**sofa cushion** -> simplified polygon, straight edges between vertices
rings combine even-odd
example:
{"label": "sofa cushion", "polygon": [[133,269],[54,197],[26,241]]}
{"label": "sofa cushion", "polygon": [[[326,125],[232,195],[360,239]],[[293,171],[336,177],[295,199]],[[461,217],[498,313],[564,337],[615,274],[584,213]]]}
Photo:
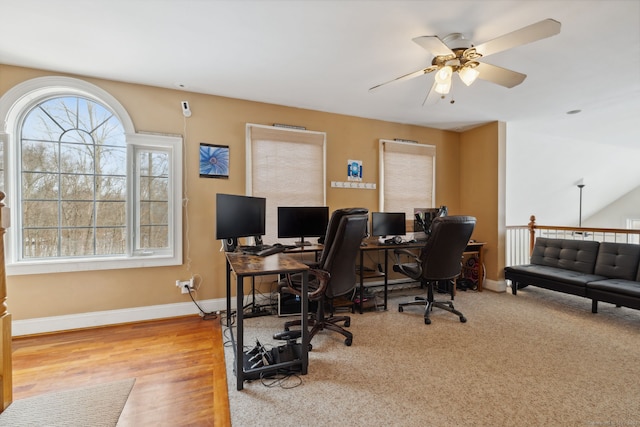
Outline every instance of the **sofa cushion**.
{"label": "sofa cushion", "polygon": [[602,280],[590,282],[587,285],[588,288],[603,291],[625,295],[632,297],[640,298],[640,282],[621,279],[608,279],[606,280]]}
{"label": "sofa cushion", "polygon": [[606,277],[602,276],[574,271],[561,268],[545,266],[533,264],[513,266],[505,268],[505,272],[511,272],[517,274],[525,274],[531,278],[538,278],[566,283],[578,286],[584,286],[588,283],[607,279]]}
{"label": "sofa cushion", "polygon": [[590,241],[559,239],[554,239],[539,237],[535,240],[535,244],[531,258],[531,264],[534,264],[590,274],[594,274],[595,263],[598,252],[599,242]]}
{"label": "sofa cushion", "polygon": [[636,277],[640,260],[640,245],[623,243],[601,242],[599,248],[594,273],[600,275],[613,279],[623,279],[633,281]]}

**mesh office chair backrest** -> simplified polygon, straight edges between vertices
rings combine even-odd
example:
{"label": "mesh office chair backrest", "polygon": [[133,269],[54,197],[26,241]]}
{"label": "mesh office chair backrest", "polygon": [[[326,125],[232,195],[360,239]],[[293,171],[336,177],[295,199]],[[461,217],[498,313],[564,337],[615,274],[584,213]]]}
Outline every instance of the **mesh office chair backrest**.
{"label": "mesh office chair backrest", "polygon": [[473,232],[476,222],[476,218],[471,216],[447,216],[435,218],[432,223],[430,237],[421,252],[420,257],[422,264],[422,278],[428,281],[453,279],[459,275],[461,270],[461,261],[463,253]]}
{"label": "mesh office chair backrest", "polygon": [[349,214],[343,215],[335,227],[335,232],[330,242],[329,246],[325,246],[323,263],[320,265],[320,269],[327,271],[330,275],[328,286],[325,292],[326,297],[331,298],[347,294],[355,288],[356,284],[355,264],[361,243],[366,234],[366,229],[368,213],[365,209],[365,213]]}

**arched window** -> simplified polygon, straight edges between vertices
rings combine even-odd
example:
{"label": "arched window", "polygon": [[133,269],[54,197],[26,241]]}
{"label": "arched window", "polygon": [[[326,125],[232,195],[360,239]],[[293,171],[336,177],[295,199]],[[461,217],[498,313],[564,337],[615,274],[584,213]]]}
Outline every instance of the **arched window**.
{"label": "arched window", "polygon": [[5,142],[4,162],[6,203],[11,209],[12,226],[8,231],[7,270],[9,274],[29,274],[41,272],[120,268],[181,264],[181,248],[181,138],[155,135],[136,134],[127,113],[117,101],[101,89],[80,80],[57,77],[36,79],[15,87],[0,98],[0,118],[5,117],[7,132],[0,135]]}
{"label": "arched window", "polygon": [[74,96],[64,96],[45,100],[39,103],[26,113],[20,131],[20,202],[19,206],[22,235],[20,248],[21,258],[27,259],[126,254],[126,147],[124,129],[113,113],[97,102]]}

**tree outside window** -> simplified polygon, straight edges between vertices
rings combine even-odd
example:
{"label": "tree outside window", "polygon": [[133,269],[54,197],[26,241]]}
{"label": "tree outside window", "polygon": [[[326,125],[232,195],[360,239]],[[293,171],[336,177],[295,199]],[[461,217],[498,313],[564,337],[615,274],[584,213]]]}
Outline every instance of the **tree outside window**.
{"label": "tree outside window", "polygon": [[[101,104],[81,97],[66,96],[48,99],[38,104],[28,112],[22,124],[20,149],[21,183],[20,219],[22,224],[21,259],[119,255],[127,253],[127,155],[125,133],[122,124],[112,112]],[[140,248],[168,247],[168,155],[147,150],[139,154],[139,184],[140,210],[139,214]]]}

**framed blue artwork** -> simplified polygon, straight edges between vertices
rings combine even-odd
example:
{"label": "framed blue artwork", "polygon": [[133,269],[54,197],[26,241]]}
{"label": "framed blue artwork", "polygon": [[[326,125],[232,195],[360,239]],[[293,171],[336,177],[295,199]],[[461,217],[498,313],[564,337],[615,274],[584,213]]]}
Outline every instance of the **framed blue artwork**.
{"label": "framed blue artwork", "polygon": [[200,143],[200,162],[199,173],[200,177],[213,178],[229,178],[229,146],[204,143]]}
{"label": "framed blue artwork", "polygon": [[363,171],[363,166],[361,160],[348,160],[347,171],[347,177],[348,181],[362,181]]}

